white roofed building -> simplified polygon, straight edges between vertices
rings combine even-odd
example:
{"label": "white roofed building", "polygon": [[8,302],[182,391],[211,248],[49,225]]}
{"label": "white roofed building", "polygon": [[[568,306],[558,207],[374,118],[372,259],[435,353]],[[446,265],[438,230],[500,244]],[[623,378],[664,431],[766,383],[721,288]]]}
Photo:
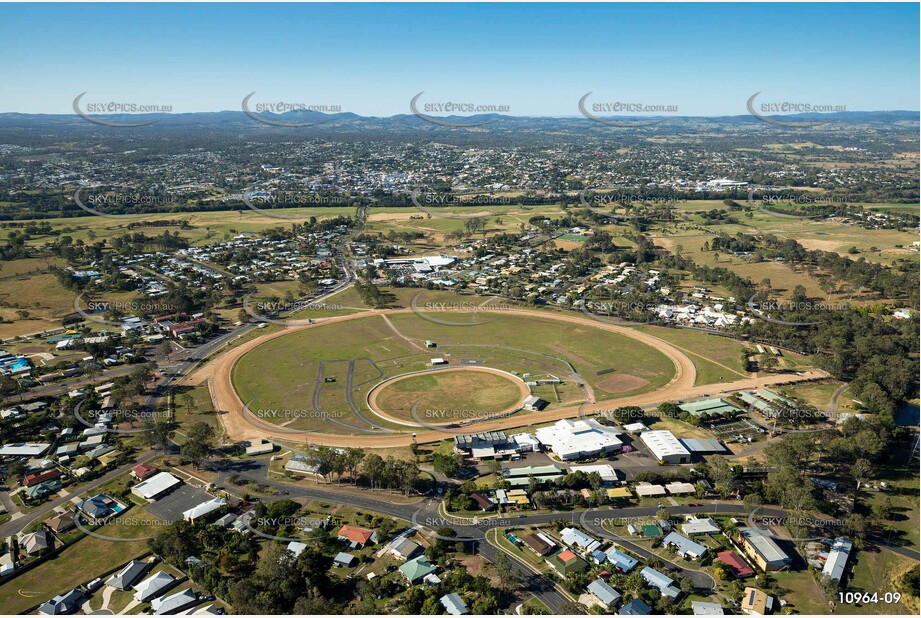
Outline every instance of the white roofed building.
{"label": "white roofed building", "polygon": [[551,426],[537,429],[535,433],[539,441],[546,446],[561,460],[573,460],[596,456],[605,453],[621,451],[623,447],[622,441],[618,439],[613,431],[600,429],[582,420],[574,421],[567,419],[563,419]]}
{"label": "white roofed building", "polygon": [[644,432],[640,434],[640,439],[644,444],[652,453],[657,460],[666,464],[671,464],[690,463],[691,458],[691,454],[671,432],[666,430],[657,430]]}
{"label": "white roofed building", "polygon": [[179,479],[168,472],[161,472],[134,486],[132,489],[132,493],[146,500],[155,500],[164,495],[182,483]]}

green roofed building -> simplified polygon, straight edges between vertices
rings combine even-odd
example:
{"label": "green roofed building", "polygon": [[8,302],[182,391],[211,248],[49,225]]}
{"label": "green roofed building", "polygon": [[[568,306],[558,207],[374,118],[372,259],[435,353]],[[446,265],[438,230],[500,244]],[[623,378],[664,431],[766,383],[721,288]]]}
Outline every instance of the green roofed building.
{"label": "green roofed building", "polygon": [[588,563],[570,550],[566,549],[554,555],[550,556],[547,560],[555,570],[564,577],[572,573],[579,573],[588,569]]}
{"label": "green roofed building", "polygon": [[748,405],[753,407],[763,414],[770,415],[773,411],[775,405],[784,406],[795,406],[794,402],[775,393],[766,389],[759,389],[754,391],[737,393],[738,398]]}
{"label": "green roofed building", "polygon": [[642,526],[642,536],[645,538],[656,538],[662,535],[662,531],[658,525],[651,524],[647,524]]}
{"label": "green roofed building", "polygon": [[681,410],[695,416],[709,415],[728,416],[734,416],[742,412],[742,410],[721,398],[714,398],[701,401],[683,404],[679,406]]}
{"label": "green roofed building", "polygon": [[435,571],[436,567],[429,562],[424,556],[420,556],[403,564],[399,569],[400,572],[410,584],[414,584]]}

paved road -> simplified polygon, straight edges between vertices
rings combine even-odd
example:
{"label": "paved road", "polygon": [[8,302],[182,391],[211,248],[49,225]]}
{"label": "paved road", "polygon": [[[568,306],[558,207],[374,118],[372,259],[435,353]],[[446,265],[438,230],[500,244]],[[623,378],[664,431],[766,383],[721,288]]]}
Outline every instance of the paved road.
{"label": "paved road", "polygon": [[69,492],[63,497],[59,497],[43,504],[35,510],[24,514],[20,517],[0,526],[0,538],[13,535],[20,531],[36,520],[45,517],[55,508],[69,502],[75,496],[92,490],[119,476],[128,473],[130,469],[139,463],[144,463],[160,455],[160,452],[152,451],[134,461],[112,470],[85,484],[67,488]]}
{"label": "paved road", "polygon": [[[414,526],[430,524],[432,529],[439,527],[438,522],[445,520],[438,512],[438,500],[423,498],[409,504],[387,501],[384,493],[365,492],[368,495],[358,495],[352,492],[338,492],[334,490],[292,485],[267,480],[268,460],[224,462],[214,482],[231,493],[239,493],[238,489],[226,482],[227,475],[234,472],[243,478],[264,484],[287,493],[284,498],[301,498],[342,503],[353,507],[384,514],[405,521]],[[552,582],[514,558],[511,562],[523,577],[525,590],[533,594],[549,607],[555,611],[569,600],[556,589]],[[478,554],[490,562],[495,562],[500,550],[486,542],[483,530],[474,526],[452,525],[458,537],[472,539]]]}

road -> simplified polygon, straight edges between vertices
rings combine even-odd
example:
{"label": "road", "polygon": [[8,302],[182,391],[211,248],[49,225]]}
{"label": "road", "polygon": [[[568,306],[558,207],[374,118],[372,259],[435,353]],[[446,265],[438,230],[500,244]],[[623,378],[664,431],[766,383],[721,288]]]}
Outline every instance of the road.
{"label": "road", "polygon": [[38,519],[46,517],[57,507],[69,502],[73,497],[90,491],[121,475],[126,474],[137,464],[144,463],[153,459],[162,453],[151,451],[134,461],[109,471],[101,476],[78,487],[71,487],[65,496],[56,498],[48,502],[44,503],[33,511],[26,512],[20,517],[4,524],[0,525],[0,538],[16,534]]}
{"label": "road", "polygon": [[[602,522],[608,519],[626,519],[655,517],[658,507],[601,508],[569,513],[529,513],[497,515],[475,519],[446,516],[439,510],[440,501],[430,498],[423,498],[411,503],[387,501],[385,492],[336,492],[332,484],[314,487],[277,482],[268,480],[268,460],[225,461],[215,480],[216,484],[235,494],[240,490],[227,482],[227,476],[233,472],[245,479],[270,486],[285,493],[285,498],[298,498],[344,504],[364,510],[380,513],[408,522],[415,527],[433,532],[439,527],[448,526],[456,532],[458,538],[470,539],[482,557],[494,563],[501,550],[487,541],[486,533],[493,529],[524,526],[547,526],[560,519],[567,519],[574,525],[580,525],[596,537],[607,538],[644,559],[659,558],[673,577],[686,576],[698,590],[705,592],[715,588],[715,580],[705,572],[683,567],[658,556],[641,546],[615,535],[604,528]],[[507,554],[516,568],[524,577],[524,588],[555,611],[569,600],[552,582],[529,566]],[[699,507],[683,506],[666,506],[672,516],[688,514],[726,514],[746,516],[756,509],[738,501],[716,501]],[[786,514],[782,508],[760,507],[759,512],[770,517],[782,517]]]}

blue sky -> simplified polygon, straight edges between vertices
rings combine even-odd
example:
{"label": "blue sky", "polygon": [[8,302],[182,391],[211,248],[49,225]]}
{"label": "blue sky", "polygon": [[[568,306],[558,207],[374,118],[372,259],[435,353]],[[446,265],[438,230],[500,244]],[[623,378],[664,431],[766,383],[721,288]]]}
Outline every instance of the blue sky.
{"label": "blue sky", "polygon": [[0,66],[0,112],[69,113],[74,96],[88,90],[86,100],[171,105],[174,112],[239,110],[242,97],[255,90],[253,101],[282,101],[335,106],[363,115],[409,113],[409,99],[424,90],[422,101],[509,105],[511,115],[576,115],[578,98],[592,90],[591,102],[627,101],[651,105],[678,105],[679,115],[744,114],[747,97],[762,90],[761,100],[843,105],[849,110],[919,109],[919,6],[915,4],[862,4],[397,4],[389,5],[201,4],[93,5],[0,4],[0,33],[4,58]]}

